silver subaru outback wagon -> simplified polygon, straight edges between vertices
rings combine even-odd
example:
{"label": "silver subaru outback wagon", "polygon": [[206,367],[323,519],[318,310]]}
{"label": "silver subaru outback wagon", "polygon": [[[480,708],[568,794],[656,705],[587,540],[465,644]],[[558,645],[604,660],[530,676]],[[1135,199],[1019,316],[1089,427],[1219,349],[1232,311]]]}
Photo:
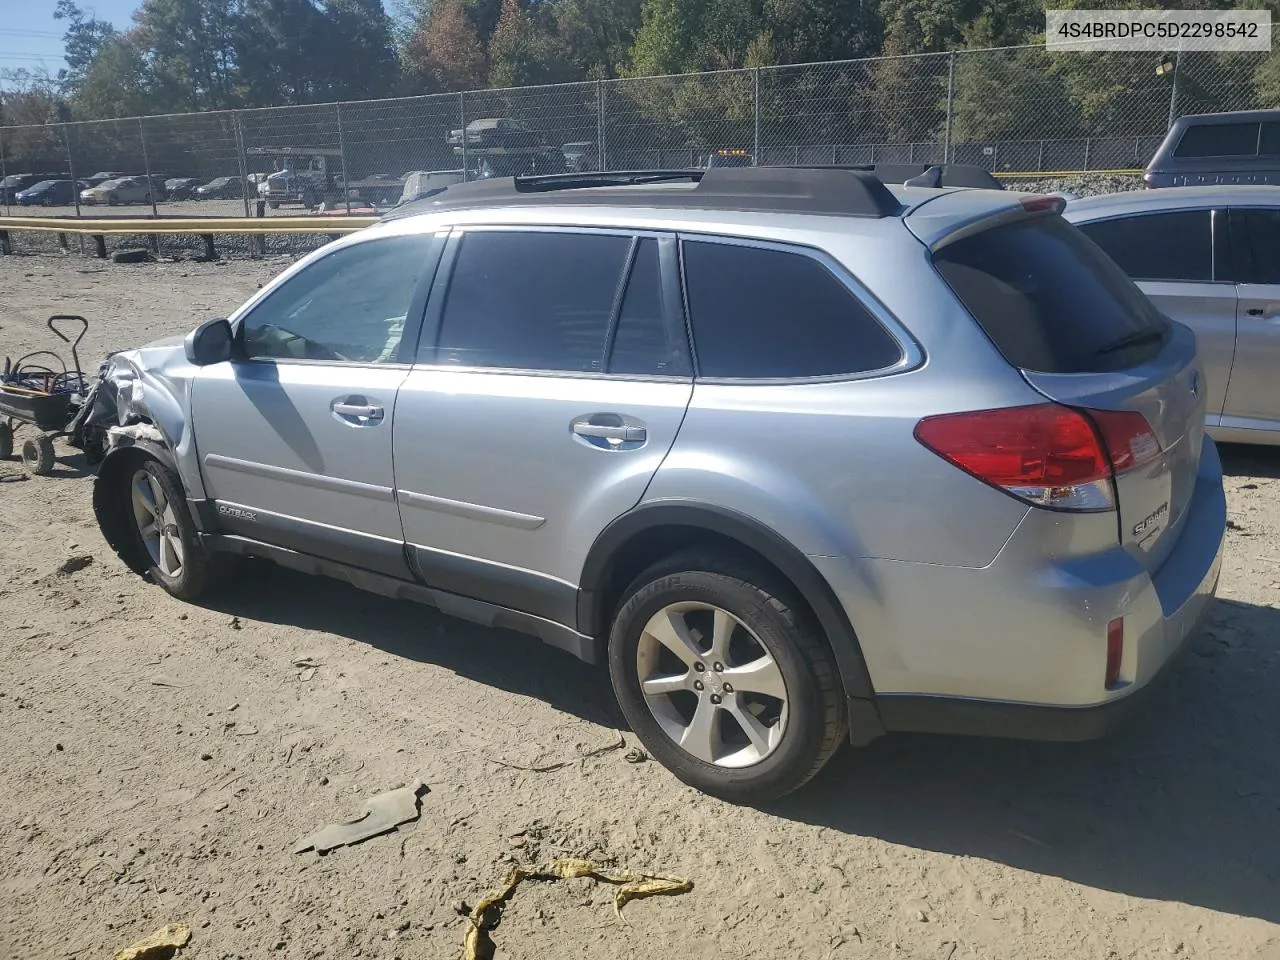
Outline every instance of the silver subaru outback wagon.
{"label": "silver subaru outback wagon", "polygon": [[114,356],[91,404],[107,435],[94,503],[105,536],[127,564],[177,597],[195,599],[223,584],[241,557],[257,557],[528,634],[590,662],[607,664],[624,716],[647,749],[683,781],[730,800],[759,801],[800,787],[848,740],[859,745],[893,729],[1077,740],[1101,733],[1152,682],[1199,624],[1216,590],[1226,516],[1219,458],[1205,431],[1204,379],[1190,330],[1163,317],[1096,245],[1060,217],[1060,200],[984,190],[887,186],[866,171],[716,167],[706,171],[542,177],[458,185],[300,260],[227,319],[207,321],[186,337]]}

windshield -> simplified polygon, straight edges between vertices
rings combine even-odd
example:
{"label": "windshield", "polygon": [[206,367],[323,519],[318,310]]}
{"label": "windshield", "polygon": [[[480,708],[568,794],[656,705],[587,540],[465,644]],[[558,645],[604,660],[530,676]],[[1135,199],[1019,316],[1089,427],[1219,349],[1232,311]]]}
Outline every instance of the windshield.
{"label": "windshield", "polygon": [[42,181],[30,187],[27,192],[33,192],[50,188],[57,184],[60,181],[49,180],[45,181]]}
{"label": "windshield", "polygon": [[1135,365],[1158,353],[1169,331],[1169,323],[1112,260],[1083,233],[1058,216],[1042,216],[996,227],[946,245],[934,254],[934,266],[1009,363],[1023,369],[1045,373],[1103,372]]}

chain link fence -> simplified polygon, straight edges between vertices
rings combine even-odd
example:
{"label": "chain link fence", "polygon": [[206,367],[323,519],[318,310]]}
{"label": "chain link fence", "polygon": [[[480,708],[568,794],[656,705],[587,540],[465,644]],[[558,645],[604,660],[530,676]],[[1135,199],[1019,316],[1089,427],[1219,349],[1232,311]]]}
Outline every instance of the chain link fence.
{"label": "chain link fence", "polygon": [[[841,164],[949,161],[983,166],[998,175],[1066,171],[1128,170],[1144,166],[1176,115],[1274,106],[1280,98],[1280,53],[1048,53],[1042,45],[937,54],[476,91],[385,100],[0,128],[0,176],[28,174],[82,181],[111,174],[148,178],[154,189],[113,199],[160,212],[256,215],[292,205],[352,208],[395,203],[410,172],[451,171],[455,178],[543,172],[700,167],[719,151],[745,164]],[[13,191],[0,191],[0,203],[14,204]],[[195,185],[219,184],[198,194]]]}

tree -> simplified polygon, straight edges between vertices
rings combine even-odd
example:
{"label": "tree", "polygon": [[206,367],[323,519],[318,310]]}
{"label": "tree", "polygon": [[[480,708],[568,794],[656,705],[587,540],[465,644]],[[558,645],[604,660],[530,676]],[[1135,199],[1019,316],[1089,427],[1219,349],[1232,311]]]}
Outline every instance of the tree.
{"label": "tree", "polygon": [[339,99],[382,98],[392,93],[399,68],[393,47],[391,25],[380,0],[326,0],[324,7],[325,61],[330,69],[329,95]]}
{"label": "tree", "polygon": [[474,24],[463,0],[436,0],[425,17],[412,32],[402,52],[402,64],[406,74],[404,85],[409,92],[423,93],[465,90],[483,86],[487,67],[485,56]]}
{"label": "tree", "polygon": [[584,74],[574,69],[568,50],[558,32],[558,23],[547,4],[538,4],[522,10],[517,0],[504,0],[500,17],[489,44],[489,84],[495,87],[511,87],[563,82],[582,78]]}
{"label": "tree", "polygon": [[574,75],[585,79],[611,79],[622,75],[627,68],[631,48],[641,23],[641,0],[556,0],[551,9],[560,43],[560,57]]}
{"label": "tree", "polygon": [[220,109],[238,105],[235,89],[238,28],[241,24],[238,0],[146,0],[135,14],[137,40],[151,66],[156,84],[177,101],[175,105],[182,109],[197,110]]}
{"label": "tree", "polygon": [[79,118],[100,118],[133,117],[156,111],[157,105],[152,97],[151,86],[148,82],[148,69],[142,52],[131,35],[116,35],[109,38],[103,43],[90,66],[74,102],[74,113]]}
{"label": "tree", "polygon": [[53,19],[66,21],[67,28],[63,36],[64,56],[67,66],[63,84],[64,91],[72,95],[82,89],[89,72],[104,45],[118,34],[112,23],[99,20],[91,14],[87,15],[71,0],[57,0]]}

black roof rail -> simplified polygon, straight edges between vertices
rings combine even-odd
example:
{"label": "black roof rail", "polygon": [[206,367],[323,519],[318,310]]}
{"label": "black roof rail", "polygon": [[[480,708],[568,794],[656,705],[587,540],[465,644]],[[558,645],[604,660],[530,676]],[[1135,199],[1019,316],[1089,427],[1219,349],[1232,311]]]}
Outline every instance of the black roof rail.
{"label": "black roof rail", "polygon": [[[555,203],[571,205],[612,204],[616,205],[832,215],[877,218],[897,216],[902,205],[873,173],[860,169],[809,167],[758,166],[754,167],[714,167],[710,169],[629,171],[485,179],[452,185],[433,196],[400,205],[384,219],[395,219],[438,210],[547,202],[546,193],[557,193]],[[695,184],[691,189],[669,190],[664,184],[685,180]]]}
{"label": "black roof rail", "polygon": [[[873,173],[881,182],[917,186],[931,185],[943,187],[956,187],[1003,190],[1004,186],[987,170],[976,165],[960,164],[896,163],[879,163],[855,165],[818,165],[814,164],[790,165],[810,169],[832,169],[859,170]],[[941,171],[940,183],[935,184],[912,184],[907,181],[927,176],[934,167]]]}

